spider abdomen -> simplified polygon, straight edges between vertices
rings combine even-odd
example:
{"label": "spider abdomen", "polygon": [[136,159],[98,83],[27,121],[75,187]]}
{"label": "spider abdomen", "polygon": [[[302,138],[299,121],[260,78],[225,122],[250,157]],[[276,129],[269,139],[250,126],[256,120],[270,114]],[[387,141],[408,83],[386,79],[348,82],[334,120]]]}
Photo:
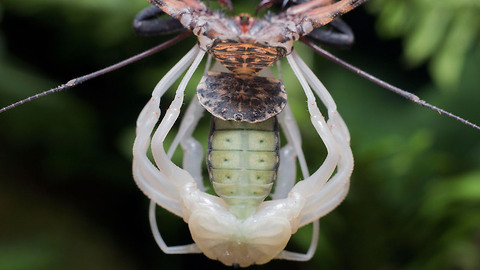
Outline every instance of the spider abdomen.
{"label": "spider abdomen", "polygon": [[213,117],[209,140],[209,145],[207,155],[207,165],[211,181],[216,192],[229,206],[230,211],[238,218],[243,219],[251,215],[269,194],[276,176],[279,163],[279,139],[277,121],[275,117],[262,122],[253,124],[245,122],[225,121]]}

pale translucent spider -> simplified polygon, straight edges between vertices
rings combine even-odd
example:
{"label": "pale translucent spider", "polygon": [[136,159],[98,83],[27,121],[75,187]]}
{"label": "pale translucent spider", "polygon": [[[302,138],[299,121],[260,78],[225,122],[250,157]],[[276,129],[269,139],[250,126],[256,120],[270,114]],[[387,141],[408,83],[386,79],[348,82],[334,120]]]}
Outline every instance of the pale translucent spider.
{"label": "pale translucent spider", "polygon": [[[156,1],[151,1],[179,21],[199,37],[199,44],[192,49],[162,78],[153,91],[152,97],[141,112],[137,122],[137,134],[133,149],[133,175],[138,186],[151,200],[150,221],[157,242],[165,253],[202,253],[227,265],[238,265],[244,267],[254,264],[264,264],[275,258],[302,261],[309,260],[314,254],[318,237],[318,219],[330,212],[344,199],[348,191],[353,162],[348,129],[338,113],[332,97],[314,74],[293,50],[293,42],[336,16],[353,8],[363,1],[345,0],[329,5],[330,1],[312,1],[289,9],[279,16],[264,20],[254,20],[243,15],[238,19],[231,19],[209,12],[202,3],[195,1]],[[290,109],[286,107],[277,117],[288,143],[280,150],[280,162],[275,192],[269,201],[260,200],[258,205],[249,208],[248,215],[237,213],[221,194],[222,198],[207,194],[202,181],[201,163],[203,159],[203,152],[199,142],[191,136],[202,114],[203,108],[195,97],[183,117],[179,131],[167,155],[164,148],[164,140],[179,116],[184,97],[185,88],[207,51],[234,74],[233,81],[245,79],[249,81],[262,74],[257,73],[285,56],[305,92],[312,124],[327,148],[328,153],[323,163],[313,175],[309,176],[302,150],[299,130]],[[155,203],[180,217],[188,224],[194,244],[170,247],[166,245],[157,229],[154,209]],[[291,237],[299,228],[314,221],[314,231],[310,248],[306,255],[283,250]],[[161,120],[155,132],[152,131],[162,115],[159,108],[160,99],[185,70],[187,70],[176,92],[175,98]],[[222,118],[226,120],[262,121],[279,113],[285,105],[281,97],[279,103],[268,105],[279,109],[267,116],[263,113],[254,113],[250,120],[246,118],[243,103],[233,118]],[[170,159],[179,142],[184,150],[183,168],[178,167]],[[226,85],[206,90],[226,93],[234,91],[237,84],[227,81]],[[328,111],[328,121],[326,121],[317,106],[315,97],[312,88]],[[299,160],[304,179],[295,184],[297,156]],[[155,165],[146,157],[149,148],[153,154]],[[215,106],[207,106],[201,102],[215,117]],[[265,83],[272,81],[278,86],[282,83],[266,78]],[[212,80],[217,73],[205,73]],[[309,15],[305,15],[309,9],[314,10]],[[254,88],[262,87],[255,83]]]}
{"label": "pale translucent spider", "polygon": [[[199,47],[195,47],[175,65],[156,86],[151,98],[142,111],[137,121],[137,134],[134,145],[133,173],[136,182],[143,192],[152,200],[150,218],[156,241],[165,253],[204,253],[207,257],[218,260],[227,265],[237,264],[243,267],[253,264],[262,264],[274,259],[298,260],[302,261],[309,260],[315,251],[318,235],[318,219],[330,212],[344,199],[348,191],[350,177],[353,167],[353,158],[349,144],[350,138],[346,125],[338,113],[333,99],[319,80],[294,51],[287,58],[305,92],[312,124],[327,148],[328,154],[323,163],[313,175],[309,176],[303,156],[299,131],[291,112],[288,107],[277,117],[288,142],[281,150],[281,159],[275,193],[270,195],[274,200],[263,202],[253,215],[244,220],[237,219],[228,209],[227,205],[218,197],[205,193],[202,181],[201,166],[203,152],[199,142],[192,137],[192,133],[204,110],[194,98],[181,122],[180,128],[168,155],[163,146],[165,138],[178,118],[183,101],[184,91],[188,82],[205,54]],[[188,225],[195,243],[190,245],[170,247],[166,245],[157,231],[154,210],[155,203],[182,218]],[[315,221],[315,227],[310,248],[306,255],[283,250],[290,238],[300,227]],[[163,95],[188,67],[188,70],[177,89],[175,98],[161,120],[155,132],[152,131],[160,118],[159,102]],[[185,152],[183,169],[174,164],[170,158],[179,142]],[[310,88],[314,90],[328,110],[328,122],[324,119],[317,106],[315,97]],[[298,156],[304,176],[303,180],[295,184],[295,158]],[[155,165],[146,157],[150,146],[155,161]]]}

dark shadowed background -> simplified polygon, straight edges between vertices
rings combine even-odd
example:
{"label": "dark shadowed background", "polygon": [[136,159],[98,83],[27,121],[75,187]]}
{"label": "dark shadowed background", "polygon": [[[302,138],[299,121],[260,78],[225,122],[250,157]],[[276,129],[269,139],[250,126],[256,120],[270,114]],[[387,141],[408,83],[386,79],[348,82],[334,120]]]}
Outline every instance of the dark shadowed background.
{"label": "dark shadowed background", "polygon": [[[131,175],[132,147],[136,117],[148,99],[155,84],[196,42],[190,38],[161,53],[63,93],[40,99],[0,115],[0,269],[192,269],[200,267],[225,268],[222,264],[200,255],[165,255],[154,242],[147,220],[148,200],[136,186]],[[318,250],[311,261],[303,263],[277,261],[251,268],[300,269],[480,269],[480,132],[409,102],[317,56],[306,47],[299,44],[295,47],[330,91],[351,132],[355,166],[349,195],[342,205],[321,220],[321,232]],[[415,93],[426,100],[474,122],[480,123],[480,7],[477,1],[432,0],[370,0],[366,5],[344,16],[356,34],[356,44],[349,50],[330,50],[348,61],[385,80]],[[130,25],[136,13],[150,4],[144,0],[0,0],[0,107],[66,82],[70,79],[99,69],[154,46],[170,37],[136,37]],[[289,101],[300,126],[311,172],[321,164],[325,153],[323,144],[311,127],[303,92],[288,66],[284,65],[285,78]],[[160,230],[170,245],[191,242],[187,228],[181,219],[159,209],[158,214]],[[307,227],[294,236],[288,247],[292,250],[307,250],[311,229]],[[233,1],[237,12],[253,12],[258,1]],[[205,146],[210,120],[205,116],[195,134]],[[186,102],[190,100],[201,75],[198,71],[186,92]],[[162,100],[162,107],[167,107],[172,97],[173,90]],[[182,160],[178,151],[174,161]]]}

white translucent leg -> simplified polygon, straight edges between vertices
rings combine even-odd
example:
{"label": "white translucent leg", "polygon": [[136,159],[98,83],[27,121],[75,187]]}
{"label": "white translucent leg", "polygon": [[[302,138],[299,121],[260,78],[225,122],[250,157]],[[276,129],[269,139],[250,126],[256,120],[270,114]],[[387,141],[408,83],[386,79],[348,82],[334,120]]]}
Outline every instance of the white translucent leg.
{"label": "white translucent leg", "polygon": [[337,144],[340,157],[338,161],[337,173],[333,176],[323,188],[315,194],[309,198],[302,212],[302,217],[301,224],[306,224],[313,220],[317,219],[335,208],[345,197],[348,191],[350,177],[353,169],[353,157],[350,146],[350,136],[347,128],[343,120],[336,110],[336,106],[332,97],[320,81],[303,61],[296,53],[291,53],[299,67],[299,71],[305,75],[306,79],[323,102],[327,108],[329,115],[328,125],[333,134]]}
{"label": "white translucent leg", "polygon": [[[170,175],[166,175],[162,172],[162,168],[157,169],[148,158],[146,153],[149,147],[151,133],[160,116],[160,112],[159,105],[160,99],[166,91],[180,76],[191,63],[192,65],[182,81],[177,92],[177,96],[184,91],[186,84],[190,78],[204,54],[203,52],[198,53],[199,49],[196,45],[192,50],[177,63],[164,77],[157,85],[152,93],[152,97],[140,114],[137,123],[137,134],[134,145],[133,154],[134,152],[133,169],[134,179],[145,194],[151,199],[149,216],[151,228],[155,239],[160,248],[166,253],[201,253],[197,246],[194,244],[182,246],[168,247],[163,240],[158,230],[155,213],[155,205],[157,204],[177,215],[182,217],[182,212],[183,202],[180,197],[178,189]],[[161,122],[172,119],[172,115],[168,112]],[[156,146],[152,143],[152,151]],[[178,105],[177,110],[181,109]]]}
{"label": "white translucent leg", "polygon": [[329,118],[328,122],[331,126],[331,130],[333,128],[332,124],[338,124],[337,128],[339,128],[342,135],[349,144],[350,140],[350,137],[348,129],[342,118],[338,114],[336,105],[332,97],[328,91],[318,78],[303,60],[294,52],[293,56],[296,60],[300,69],[304,74],[308,82],[312,87],[315,92],[320,98],[325,105],[328,111]]}
{"label": "white translucent leg", "polygon": [[172,246],[167,246],[160,234],[159,231],[156,220],[156,215],[155,210],[156,204],[154,201],[150,201],[149,210],[149,219],[153,235],[156,242],[162,251],[167,254],[183,254],[202,253],[202,252],[195,243],[186,245]]}
{"label": "white translucent leg", "polygon": [[[296,182],[296,158],[298,157],[300,166],[304,179],[308,177],[309,173],[306,161],[303,152],[301,144],[302,144],[300,132],[297,124],[289,105],[287,104],[284,109],[277,117],[283,132],[286,135],[287,143],[280,151],[280,162],[278,171],[278,175],[275,188],[275,192],[270,195],[273,200],[286,198]],[[277,61],[277,68],[278,76],[282,81],[282,70],[280,61]]]}
{"label": "white translucent leg", "polygon": [[[184,152],[182,165],[183,169],[190,173],[196,182],[197,184],[197,188],[203,191],[207,190],[203,183],[202,170],[202,163],[204,155],[202,145],[192,135],[197,125],[205,110],[200,104],[196,95],[195,94],[183,118],[178,132],[167,153],[170,160],[179,144],[181,144],[183,152]],[[204,73],[205,73],[211,68],[212,56],[208,55]]]}
{"label": "white translucent leg", "polygon": [[353,156],[350,147],[344,143],[342,151],[346,152],[340,159],[337,172],[325,186],[316,194],[308,200],[302,212],[302,218],[299,224],[306,224],[310,221],[318,218],[326,214],[335,208],[345,197],[348,191],[350,178],[353,167]]}
{"label": "white translucent leg", "polygon": [[193,61],[198,53],[198,47],[196,46],[185,55],[162,79],[157,85],[153,92],[152,97],[141,112],[137,120],[137,134],[133,148],[133,175],[136,182],[140,189],[151,199],[164,208],[181,217],[182,210],[181,210],[179,194],[177,189],[168,180],[151,162],[146,154],[149,148],[151,134],[154,127],[157,122],[160,115],[159,103],[161,97],[166,91],[180,76],[188,67]]}
{"label": "white translucent leg", "polygon": [[304,179],[309,177],[309,173],[306,161],[303,152],[302,148],[302,144],[300,132],[297,124],[289,105],[287,104],[282,113],[278,117],[282,130],[286,137],[288,144],[292,144],[298,157],[300,166],[302,173]]}
{"label": "white translucent leg", "polygon": [[296,75],[304,90],[307,97],[308,109],[311,116],[311,122],[327,148],[328,154],[320,168],[311,176],[297,183],[292,190],[292,192],[296,192],[301,194],[308,199],[312,195],[320,190],[330,177],[335,169],[339,158],[339,153],[337,143],[323,116],[318,108],[313,94],[303,74],[298,66],[297,61],[294,56],[295,52],[294,51],[286,57],[292,69]]}
{"label": "white translucent leg", "polygon": [[320,226],[319,224],[319,220],[315,220],[317,221],[313,222],[313,227],[311,243],[307,253],[300,253],[288,251],[285,250],[279,253],[275,258],[278,259],[282,259],[294,261],[309,261],[314,255],[317,248],[319,236],[319,230]]}
{"label": "white translucent leg", "polygon": [[187,184],[195,181],[191,175],[186,171],[174,164],[168,157],[163,146],[163,143],[168,133],[171,129],[173,125],[179,117],[180,109],[183,103],[184,91],[194,72],[197,68],[205,54],[203,50],[198,50],[198,54],[190,67],[187,71],[178,88],[177,89],[175,97],[153,136],[151,144],[151,150],[156,164],[159,169],[167,178],[171,183],[180,188]]}
{"label": "white translucent leg", "polygon": [[[309,177],[309,172],[302,148],[301,137],[299,129],[288,103],[282,112],[278,117],[279,122],[286,137],[288,143],[280,150],[280,162],[277,181],[275,189],[275,193],[271,195],[272,199],[279,199],[286,198],[295,184],[296,172],[296,157],[298,157],[304,180]],[[317,218],[313,223],[312,239],[307,253],[298,253],[285,250],[276,256],[277,259],[282,259],[298,261],[307,261],[312,258],[316,250],[318,244],[319,230],[319,221]],[[277,64],[278,71],[281,79],[281,66]]]}
{"label": "white translucent leg", "polygon": [[[324,216],[330,212],[338,206],[345,198],[348,193],[350,184],[348,181],[348,183],[336,192],[334,196],[329,199],[328,201],[319,203],[319,207],[313,212],[312,211],[311,216],[315,217],[318,216]],[[306,219],[308,218],[307,216]]]}
{"label": "white translucent leg", "polygon": [[296,172],[296,153],[292,145],[288,144],[280,149],[280,162],[277,174],[277,177],[275,185],[275,191],[270,194],[270,196],[273,200],[277,200],[287,198],[288,194],[292,188],[295,184]]}
{"label": "white translucent leg", "polygon": [[202,191],[205,191],[202,174],[203,149],[201,144],[192,135],[205,109],[201,106],[196,95],[193,98],[182,119],[179,130],[170,147],[167,154],[170,159],[178,146],[179,142],[181,145],[184,153],[183,158],[183,169],[189,172],[197,183],[197,187]]}

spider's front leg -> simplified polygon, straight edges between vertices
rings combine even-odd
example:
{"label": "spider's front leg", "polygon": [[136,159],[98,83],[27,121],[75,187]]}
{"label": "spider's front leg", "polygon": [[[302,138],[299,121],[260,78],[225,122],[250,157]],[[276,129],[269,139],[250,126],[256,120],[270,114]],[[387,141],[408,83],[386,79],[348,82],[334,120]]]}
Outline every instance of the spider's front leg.
{"label": "spider's front leg", "polygon": [[166,209],[175,214],[181,216],[181,209],[178,191],[175,187],[151,162],[146,154],[149,149],[151,134],[160,116],[160,108],[159,110],[160,99],[169,87],[175,82],[194,60],[199,50],[195,46],[191,51],[184,56],[160,81],[155,88],[153,92],[152,97],[141,112],[137,120],[137,133],[133,148],[133,175],[136,182],[140,189],[152,200]]}
{"label": "spider's front leg", "polygon": [[[275,192],[270,195],[273,200],[283,199],[288,197],[288,195],[294,186],[296,181],[296,160],[298,158],[303,177],[305,179],[309,177],[309,173],[301,144],[301,137],[299,129],[294,117],[288,104],[287,104],[282,113],[278,115],[278,120],[287,139],[287,143],[280,151],[280,165],[278,171],[278,177],[276,182]],[[311,243],[307,253],[300,253],[283,250],[274,258],[295,261],[309,261],[313,256],[317,247],[319,235],[319,221],[317,218],[313,223]]]}
{"label": "spider's front leg", "polygon": [[[204,54],[196,45],[192,50],[173,67],[156,86],[152,94],[152,97],[140,114],[137,123],[137,135],[135,141],[133,150],[134,158],[133,163],[134,177],[137,183],[144,193],[160,205],[178,216],[182,216],[178,186],[189,181],[192,177],[188,175],[181,179],[184,181],[177,181],[178,175],[173,175],[172,170],[179,169],[168,158],[163,147],[163,141],[165,137],[178,117],[180,108],[183,101],[183,93],[188,81],[201,60]],[[152,131],[160,116],[160,108],[159,110],[160,99],[166,91],[187,68],[192,64],[177,90],[175,99],[163,118],[152,141],[152,151],[156,160],[159,170],[151,163],[146,154],[149,148],[150,138]],[[182,170],[181,174],[189,174]]]}
{"label": "spider's front leg", "polygon": [[[290,64],[301,84],[307,97],[308,107],[313,125],[327,147],[328,155],[321,167],[310,177],[298,183],[292,190],[292,192],[298,192],[307,198],[307,202],[302,210],[302,218],[300,222],[300,226],[307,224],[325,215],[339,204],[345,197],[349,187],[349,182],[353,167],[353,156],[350,147],[350,136],[347,128],[343,120],[337,111],[335,102],[327,90],[314,74],[295,52],[286,57]],[[328,110],[328,121],[327,123],[316,105],[315,98],[311,90],[310,85]],[[330,178],[335,167],[337,171],[335,175]],[[332,154],[332,158],[328,157]]]}
{"label": "spider's front leg", "polygon": [[[180,109],[183,103],[184,95],[184,91],[191,77],[203,58],[205,52],[196,46],[195,50],[197,54],[192,64],[182,80],[176,92],[175,97],[170,106],[166,112],[164,117],[156,130],[152,139],[152,153],[156,164],[160,171],[165,174],[168,179],[175,185],[178,187],[188,183],[190,177],[192,178],[190,174],[177,166],[171,161],[167,155],[163,146],[164,141],[167,135],[178,118],[180,113]],[[157,89],[155,89],[151,99],[155,99]]]}
{"label": "spider's front leg", "polygon": [[[155,217],[155,205],[157,204],[180,217],[184,217],[184,206],[181,194],[184,186],[195,181],[191,175],[186,171],[179,168],[171,162],[163,147],[163,141],[173,125],[178,118],[183,101],[183,94],[187,84],[196,69],[200,63],[205,53],[196,46],[176,64],[162,79],[157,85],[152,93],[152,97],[141,112],[137,121],[137,134],[134,145],[133,152],[134,156],[133,163],[133,172],[135,181],[143,192],[152,200],[150,206],[150,220],[153,233],[156,241],[162,250],[166,253],[199,253],[200,251],[196,244],[172,247],[168,247],[163,240],[158,230]],[[160,110],[159,108],[160,100],[163,95],[188,67],[190,64],[190,67],[181,82],[176,92],[176,97],[162,119],[151,143],[151,150],[155,158],[158,169],[151,162],[146,154],[149,148],[150,138],[153,129],[160,117]],[[189,134],[188,130],[179,137],[180,141]],[[193,122],[198,121],[198,119],[193,119]]]}

